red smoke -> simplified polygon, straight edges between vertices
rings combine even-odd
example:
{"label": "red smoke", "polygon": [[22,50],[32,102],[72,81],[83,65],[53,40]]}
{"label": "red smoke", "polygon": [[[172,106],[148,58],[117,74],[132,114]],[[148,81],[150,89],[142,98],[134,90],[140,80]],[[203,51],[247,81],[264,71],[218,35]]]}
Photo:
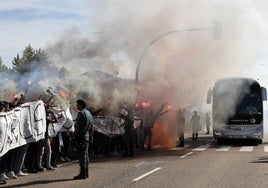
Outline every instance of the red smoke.
{"label": "red smoke", "polygon": [[153,128],[152,131],[153,131],[152,144],[153,148],[155,146],[159,146],[165,148],[170,148],[175,147],[176,143],[176,139],[177,139],[176,135],[174,133],[173,128],[170,123],[166,122],[163,122],[159,123],[155,123]]}

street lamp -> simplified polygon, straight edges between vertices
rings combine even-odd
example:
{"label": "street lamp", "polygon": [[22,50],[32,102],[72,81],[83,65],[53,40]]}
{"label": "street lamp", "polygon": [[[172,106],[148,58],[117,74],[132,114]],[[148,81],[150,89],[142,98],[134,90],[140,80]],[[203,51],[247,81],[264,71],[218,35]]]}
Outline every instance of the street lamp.
{"label": "street lamp", "polygon": [[214,27],[206,28],[198,28],[188,29],[178,30],[170,31],[161,35],[156,38],[147,46],[143,52],[143,53],[138,62],[138,64],[136,70],[136,75],[135,80],[136,84],[138,83],[139,73],[140,66],[144,56],[146,53],[149,47],[151,46],[160,39],[168,35],[169,35],[180,32],[187,32],[198,31],[213,30],[214,32],[214,39],[220,39],[222,34],[222,23],[220,22],[215,22],[214,25]]}

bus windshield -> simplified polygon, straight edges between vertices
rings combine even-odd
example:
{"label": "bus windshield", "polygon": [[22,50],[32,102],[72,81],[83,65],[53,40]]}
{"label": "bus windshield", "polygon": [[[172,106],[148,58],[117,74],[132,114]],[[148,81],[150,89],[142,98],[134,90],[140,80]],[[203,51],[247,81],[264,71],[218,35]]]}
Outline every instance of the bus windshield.
{"label": "bus windshield", "polygon": [[[262,120],[262,101],[261,88],[258,82],[253,80],[247,79],[224,79],[217,82],[216,83],[213,89],[213,113],[214,119],[225,124],[245,124],[243,125],[251,124],[249,125],[256,124],[260,124]],[[254,117],[254,122],[250,121]]]}

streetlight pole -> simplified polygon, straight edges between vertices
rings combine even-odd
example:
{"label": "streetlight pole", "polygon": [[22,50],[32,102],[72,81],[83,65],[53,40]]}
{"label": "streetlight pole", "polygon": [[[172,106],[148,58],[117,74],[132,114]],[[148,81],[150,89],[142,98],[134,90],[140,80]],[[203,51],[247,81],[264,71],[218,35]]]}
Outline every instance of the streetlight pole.
{"label": "streetlight pole", "polygon": [[201,31],[210,30],[214,30],[214,38],[217,39],[221,38],[222,32],[222,26],[221,22],[215,22],[214,25],[214,27],[206,28],[196,28],[192,29],[176,30],[165,33],[159,36],[152,41],[145,49],[142,54],[142,55],[139,60],[138,63],[136,70],[136,75],[135,80],[136,84],[138,83],[139,75],[139,71],[142,60],[150,46],[151,46],[160,39],[168,35],[169,35],[180,32],[184,32]]}

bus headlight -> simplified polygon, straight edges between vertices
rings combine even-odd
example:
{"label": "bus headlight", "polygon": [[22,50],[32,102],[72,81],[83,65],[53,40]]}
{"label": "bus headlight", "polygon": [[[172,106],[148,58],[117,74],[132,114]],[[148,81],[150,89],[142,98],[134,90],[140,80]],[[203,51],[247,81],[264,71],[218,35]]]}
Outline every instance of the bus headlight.
{"label": "bus headlight", "polygon": [[257,131],[252,134],[255,136],[261,136],[262,132],[261,131]]}
{"label": "bus headlight", "polygon": [[220,130],[216,130],[215,129],[214,134],[218,136],[222,136],[222,134]]}
{"label": "bus headlight", "polygon": [[250,122],[251,124],[255,124],[256,123],[256,119],[254,118],[250,118]]}

